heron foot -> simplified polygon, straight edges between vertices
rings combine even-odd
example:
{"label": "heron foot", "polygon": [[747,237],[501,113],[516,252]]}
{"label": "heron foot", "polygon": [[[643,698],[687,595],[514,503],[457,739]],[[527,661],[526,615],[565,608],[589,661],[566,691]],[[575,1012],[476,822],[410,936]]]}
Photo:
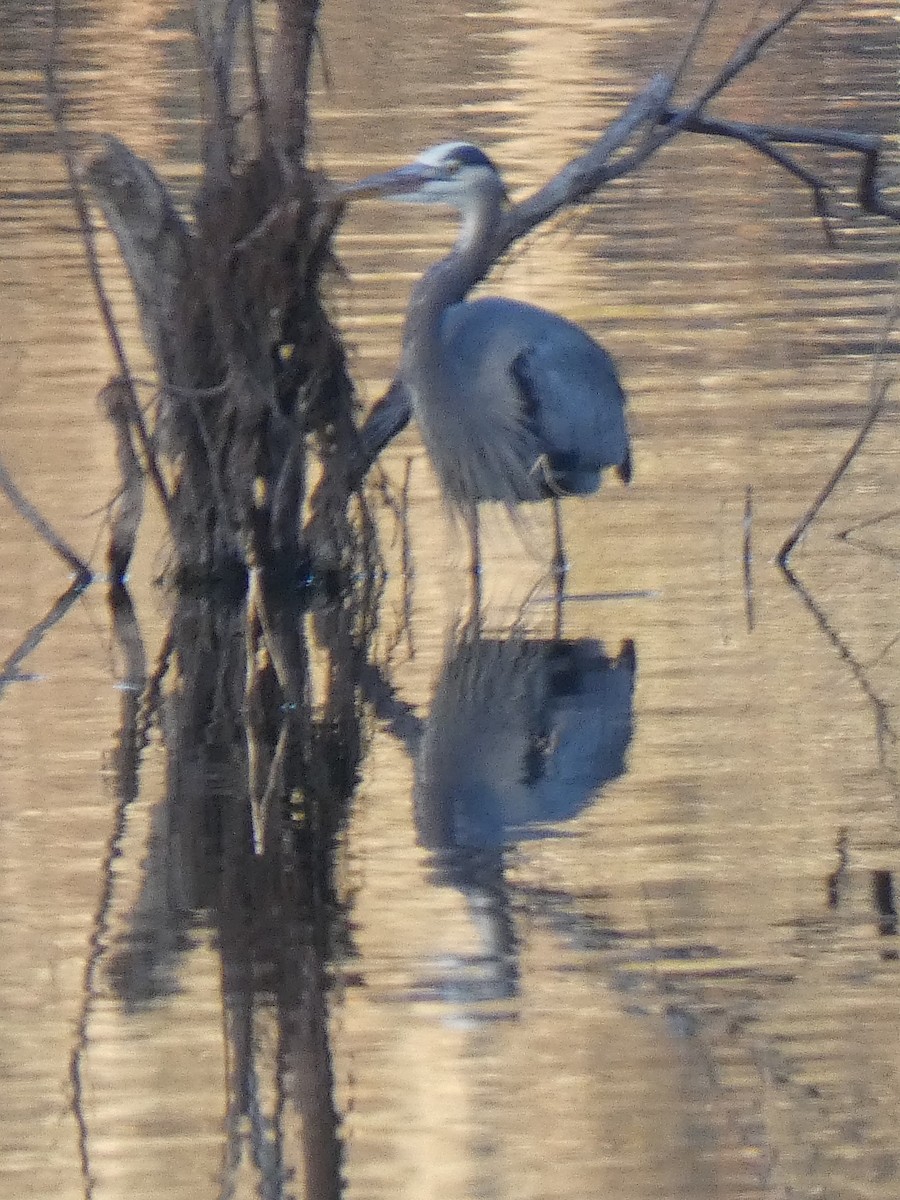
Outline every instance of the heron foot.
{"label": "heron foot", "polygon": [[568,560],[564,554],[556,554],[552,561],[551,568],[553,576],[557,583],[564,583],[567,577],[569,571],[570,565]]}

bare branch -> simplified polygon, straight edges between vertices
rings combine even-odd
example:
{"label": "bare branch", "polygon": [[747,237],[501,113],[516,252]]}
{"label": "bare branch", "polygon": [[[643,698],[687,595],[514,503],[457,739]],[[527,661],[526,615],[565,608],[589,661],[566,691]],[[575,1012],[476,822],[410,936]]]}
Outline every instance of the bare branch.
{"label": "bare branch", "polygon": [[711,19],[718,5],[718,0],[707,0],[705,8],[693,30],[679,62],[672,75],[673,88],[679,83],[698,49]]}
{"label": "bare branch", "polygon": [[72,569],[75,573],[77,586],[84,587],[90,583],[93,577],[91,570],[60,535],[52,527],[39,511],[18,488],[4,464],[0,461],[0,487],[5,493],[16,510]]}
{"label": "bare branch", "polygon": [[230,171],[234,149],[234,133],[236,122],[231,103],[238,27],[250,7],[249,0],[228,0],[220,29],[210,29],[203,43],[208,58],[207,65],[213,96],[213,113],[208,128],[209,137],[206,149],[206,166],[209,176],[214,180],[224,181]]}
{"label": "bare branch", "polygon": [[893,205],[883,197],[878,182],[882,155],[886,148],[880,136],[843,130],[808,127],[751,124],[696,115],[683,121],[677,109],[666,109],[661,116],[662,121],[678,120],[683,131],[736,139],[754,147],[802,179],[816,192],[818,188],[824,194],[825,186],[820,179],[791,160],[782,161],[771,143],[828,147],[862,155],[863,163],[857,190],[858,201],[864,212],[900,221],[900,205]]}
{"label": "bare branch", "polygon": [[99,402],[114,428],[122,489],[115,505],[107,559],[111,575],[116,584],[123,581],[132,556],[143,511],[144,493],[144,476],[133,446],[126,384],[119,378],[113,377],[100,393]]}
{"label": "bare branch", "polygon": [[[685,132],[696,132],[733,139],[742,142],[771,160],[805,184],[812,191],[815,213],[822,220],[824,234],[829,247],[834,247],[836,242],[828,204],[828,186],[822,178],[773,145],[768,127],[702,117],[697,116],[681,126]],[[669,109],[661,116],[664,121],[678,118],[678,110]]]}
{"label": "bare branch", "polygon": [[797,544],[805,534],[832,493],[858,452],[881,413],[889,390],[890,382],[886,381],[880,386],[867,412],[855,439],[842,458],[839,464],[791,535],[782,546],[776,560],[781,568],[787,572],[789,558]]}
{"label": "bare branch", "polygon": [[504,252],[511,244],[566,205],[577,203],[605,183],[635,170],[700,114],[711,99],[720,93],[748,66],[756,59],[767,44],[814,1],[797,0],[788,10],[742,44],[703,91],[685,108],[680,110],[633,150],[611,161],[611,157],[643,124],[656,124],[667,107],[676,80],[673,76],[657,75],[587,153],[569,164],[534,195],[510,210],[496,238],[494,259]]}
{"label": "bare branch", "polygon": [[837,631],[832,626],[825,613],[802,582],[793,572],[787,563],[779,558],[779,562],[789,585],[796,593],[810,612],[819,627],[840,657],[849,667],[856,681],[870,705],[874,715],[876,744],[878,755],[878,766],[889,785],[894,798],[900,798],[900,779],[895,768],[891,763],[892,748],[898,744],[898,735],[891,722],[891,705],[879,696],[869,676],[868,670],[853,653]]}
{"label": "bare branch", "polygon": [[497,235],[494,250],[495,258],[500,256],[511,244],[566,205],[576,203],[594,191],[603,183],[619,173],[609,163],[610,157],[626,143],[642,125],[655,123],[668,104],[673,86],[672,77],[660,74],[654,77],[587,153],[569,163],[541,189],[526,200],[510,209]]}
{"label": "bare branch", "polygon": [[[747,67],[754,62],[766,45],[801,13],[805,9],[811,6],[816,0],[798,0],[780,17],[776,18],[756,34],[745,40],[712,81],[691,103],[684,111],[686,117],[697,115],[703,110],[710,100],[720,93]],[[681,127],[677,119],[675,123],[676,131]]]}
{"label": "bare branch", "polygon": [[309,74],[316,37],[319,0],[278,0],[279,23],[274,42],[274,54],[270,74],[272,85],[270,100],[272,134],[280,150],[293,160],[303,161],[306,142]]}
{"label": "bare branch", "polygon": [[29,629],[13,651],[0,665],[0,696],[10,683],[28,680],[32,677],[20,671],[20,666],[41,642],[47,633],[62,619],[84,590],[86,583],[76,579],[56,601],[43,618]]}
{"label": "bare branch", "polygon": [[127,395],[129,418],[137,432],[146,467],[168,518],[171,524],[171,500],[158,466],[138,399],[133,374],[128,362],[102,278],[93,227],[80,180],[72,137],[65,122],[64,101],[56,76],[56,65],[61,27],[60,0],[54,0],[51,36],[44,68],[47,105],[55,128],[68,177],[70,191],[80,228],[88,269],[94,288],[101,316]]}

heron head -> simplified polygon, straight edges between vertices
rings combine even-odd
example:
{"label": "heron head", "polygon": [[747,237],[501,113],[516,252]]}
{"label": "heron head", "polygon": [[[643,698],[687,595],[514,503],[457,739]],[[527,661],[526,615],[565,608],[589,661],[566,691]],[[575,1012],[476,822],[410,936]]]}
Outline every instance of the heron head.
{"label": "heron head", "polygon": [[477,146],[464,142],[446,142],[427,149],[411,163],[383,174],[374,175],[341,189],[346,196],[384,196],[410,203],[445,204],[463,211],[488,192],[507,199],[506,190],[497,168],[488,156]]}

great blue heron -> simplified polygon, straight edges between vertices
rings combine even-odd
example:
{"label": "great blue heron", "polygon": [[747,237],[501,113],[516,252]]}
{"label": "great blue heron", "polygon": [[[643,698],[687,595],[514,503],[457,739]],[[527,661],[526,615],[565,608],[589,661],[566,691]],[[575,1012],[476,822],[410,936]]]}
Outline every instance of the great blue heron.
{"label": "great blue heron", "polygon": [[560,579],[566,571],[559,500],[566,495],[587,495],[598,489],[603,469],[613,467],[626,484],[632,473],[624,394],[611,356],[577,325],[541,308],[504,298],[464,299],[490,266],[492,240],[508,196],[503,181],[491,159],[474,144],[449,141],[427,150],[410,164],[346,187],[343,194],[391,196],[406,202],[448,205],[460,212],[460,230],[451,254],[431,267],[414,286],[406,314],[402,354],[393,395],[408,398],[445,498],[466,518],[472,540],[473,568],[479,567],[477,503],[489,500],[512,506],[550,498],[553,503],[555,542],[554,569]]}

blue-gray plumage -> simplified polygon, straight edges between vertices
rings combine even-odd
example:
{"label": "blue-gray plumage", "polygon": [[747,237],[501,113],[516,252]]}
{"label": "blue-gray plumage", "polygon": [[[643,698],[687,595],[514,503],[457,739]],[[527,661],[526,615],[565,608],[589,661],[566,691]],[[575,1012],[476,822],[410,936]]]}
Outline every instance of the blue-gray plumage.
{"label": "blue-gray plumage", "polygon": [[488,499],[513,505],[550,498],[554,501],[557,571],[565,571],[558,500],[565,495],[586,495],[598,489],[604,468],[615,468],[625,483],[631,478],[631,463],[624,394],[611,356],[577,325],[543,309],[503,298],[464,299],[490,266],[492,240],[507,199],[503,181],[490,159],[473,144],[454,142],[433,147],[409,165],[346,188],[349,195],[388,195],[410,202],[451,205],[460,213],[460,231],[451,255],[434,265],[413,288],[404,328],[402,356],[392,397],[410,403],[445,498],[468,519],[477,561],[477,504]]}

